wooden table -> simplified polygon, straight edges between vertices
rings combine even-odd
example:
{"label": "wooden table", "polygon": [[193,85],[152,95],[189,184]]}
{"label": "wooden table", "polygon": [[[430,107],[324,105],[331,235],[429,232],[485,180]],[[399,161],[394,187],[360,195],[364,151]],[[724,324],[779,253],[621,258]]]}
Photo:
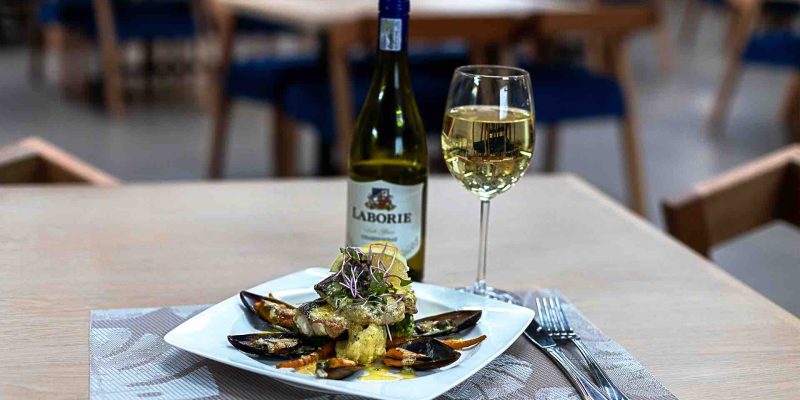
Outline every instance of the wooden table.
{"label": "wooden table", "polygon": [[[658,19],[656,9],[649,4],[606,7],[592,4],[589,0],[570,2],[554,0],[413,0],[411,11],[411,28],[408,34],[411,40],[430,40],[459,39],[468,41],[473,48],[473,63],[487,63],[484,50],[487,46],[510,43],[523,29],[548,31],[560,29],[571,30],[577,29],[590,30],[599,28],[613,32],[630,32],[654,25]],[[353,118],[354,112],[348,68],[347,51],[354,46],[374,43],[377,30],[377,0],[215,0],[218,4],[236,14],[244,14],[282,23],[290,24],[307,31],[319,33],[324,39],[324,47],[328,63],[333,96],[337,129],[336,152],[342,167],[354,123]]]}
{"label": "wooden table", "polygon": [[[215,303],[242,289],[302,268],[329,264],[344,237],[345,181],[337,179],[208,184],[200,183],[119,186],[115,188],[2,188],[0,198],[0,399],[74,399],[87,397],[89,309]],[[592,321],[627,349],[681,399],[739,398],[796,399],[800,389],[800,320],[774,304],[572,176],[529,177],[494,202],[489,241],[489,283],[508,289],[559,287]],[[450,177],[430,179],[426,281],[451,286],[467,284],[475,277],[479,203]]]}

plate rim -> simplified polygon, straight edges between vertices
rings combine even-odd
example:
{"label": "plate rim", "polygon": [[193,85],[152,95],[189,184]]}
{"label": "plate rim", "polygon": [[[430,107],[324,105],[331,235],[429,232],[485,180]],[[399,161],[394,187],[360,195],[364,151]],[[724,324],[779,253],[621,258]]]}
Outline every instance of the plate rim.
{"label": "plate rim", "polygon": [[[330,393],[361,396],[378,399],[406,399],[410,397],[397,397],[381,393],[377,394],[362,392],[355,392],[349,389],[325,384],[325,380],[315,381],[306,379],[305,375],[282,374],[278,375],[261,368],[239,363],[232,363],[229,359],[198,349],[185,347],[176,337],[184,326],[197,319],[202,318],[207,314],[213,313],[215,309],[225,307],[225,303],[238,298],[239,294],[237,293],[220,301],[188,319],[172,329],[162,339],[170,345],[185,351],[238,369],[248,371],[284,383],[289,382],[306,390],[319,391]],[[496,351],[484,358],[479,360],[471,370],[464,373],[449,381],[444,389],[435,388],[423,397],[414,397],[423,400],[436,398],[473,376],[506,351],[521,335],[524,330],[534,318],[534,311],[527,307],[502,302],[468,293],[459,292],[459,295],[471,296],[482,302],[500,306],[504,309],[520,313],[527,314],[526,322],[512,331],[511,340],[501,344]],[[296,275],[300,276],[304,274],[323,276],[329,273],[328,268],[316,267],[311,267],[276,277],[258,284],[248,289],[250,291],[262,286]],[[447,287],[428,283],[414,282],[414,285],[422,285],[430,289],[443,290],[456,290]],[[404,382],[400,381],[385,381],[384,385],[394,382]],[[292,287],[285,290],[293,290]]]}

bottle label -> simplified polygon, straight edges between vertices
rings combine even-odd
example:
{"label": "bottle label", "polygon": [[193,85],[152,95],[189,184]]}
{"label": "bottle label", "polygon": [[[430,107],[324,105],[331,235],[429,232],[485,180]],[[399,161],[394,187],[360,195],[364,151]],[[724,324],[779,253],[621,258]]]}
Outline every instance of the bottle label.
{"label": "bottle label", "polygon": [[403,46],[403,19],[397,18],[380,18],[380,26],[379,49],[383,51],[388,51],[397,52],[402,50]]}
{"label": "bottle label", "polygon": [[403,255],[407,258],[414,257],[421,247],[422,217],[422,208],[424,183],[413,185],[399,185],[380,180],[368,182],[355,182],[351,180],[348,184],[347,237],[347,245],[354,246],[362,246],[375,241],[389,241],[395,243]]}

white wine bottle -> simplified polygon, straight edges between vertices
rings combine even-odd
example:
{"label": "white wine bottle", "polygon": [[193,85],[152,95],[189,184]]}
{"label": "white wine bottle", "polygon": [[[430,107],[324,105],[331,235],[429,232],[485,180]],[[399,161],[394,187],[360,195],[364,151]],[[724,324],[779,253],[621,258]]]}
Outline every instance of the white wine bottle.
{"label": "white wine bottle", "polygon": [[377,48],[376,66],[368,93],[358,119],[350,147],[346,244],[362,246],[376,240],[394,242],[408,261],[410,277],[416,281],[422,281],[424,269],[426,202],[428,169],[428,157],[425,131],[414,96],[409,72],[407,49],[409,0],[379,0],[379,34]]}

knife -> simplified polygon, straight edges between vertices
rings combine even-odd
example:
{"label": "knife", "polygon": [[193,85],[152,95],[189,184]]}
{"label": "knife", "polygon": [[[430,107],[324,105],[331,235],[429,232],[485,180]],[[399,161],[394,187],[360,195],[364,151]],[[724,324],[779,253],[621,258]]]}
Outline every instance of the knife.
{"label": "knife", "polygon": [[524,335],[540,349],[546,353],[559,367],[564,373],[573,385],[583,400],[608,400],[601,390],[594,385],[566,356],[556,343],[539,325],[534,318],[524,332]]}

